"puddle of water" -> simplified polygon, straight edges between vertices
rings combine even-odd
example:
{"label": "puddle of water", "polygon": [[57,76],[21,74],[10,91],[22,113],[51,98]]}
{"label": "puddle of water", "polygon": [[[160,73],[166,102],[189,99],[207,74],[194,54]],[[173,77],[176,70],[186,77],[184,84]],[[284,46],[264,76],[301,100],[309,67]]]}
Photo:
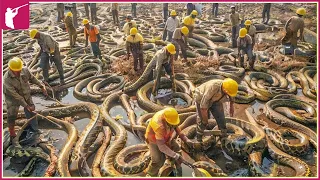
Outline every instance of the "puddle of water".
{"label": "puddle of water", "polygon": [[[15,165],[10,163],[10,157],[3,159],[3,173],[4,177],[14,177],[18,175],[23,169],[27,164],[21,164]],[[43,176],[45,172],[47,167],[48,167],[48,163],[43,161],[44,160],[38,160],[35,164],[32,172],[30,176],[31,177],[41,177]]]}
{"label": "puddle of water", "polygon": [[77,130],[78,130],[78,131],[79,136],[88,124],[90,121],[90,119],[88,118],[84,118],[79,120],[78,120],[74,122],[74,124]]}

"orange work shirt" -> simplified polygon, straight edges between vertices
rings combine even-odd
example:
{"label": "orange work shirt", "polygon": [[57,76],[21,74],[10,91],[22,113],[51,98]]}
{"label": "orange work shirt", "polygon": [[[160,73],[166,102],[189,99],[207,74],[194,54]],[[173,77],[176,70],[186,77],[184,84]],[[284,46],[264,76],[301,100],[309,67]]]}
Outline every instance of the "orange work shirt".
{"label": "orange work shirt", "polygon": [[156,140],[164,140],[166,144],[170,139],[174,131],[174,129],[169,127],[165,124],[166,122],[166,120],[162,116],[164,112],[163,110],[158,112],[152,117],[152,118],[147,127],[145,137],[148,141],[149,143],[153,143],[156,144]]}
{"label": "orange work shirt", "polygon": [[85,39],[88,35],[89,37],[89,41],[92,42],[97,42],[97,34],[99,34],[99,30],[94,26],[90,26],[90,30],[88,30],[85,26],[84,31]]}

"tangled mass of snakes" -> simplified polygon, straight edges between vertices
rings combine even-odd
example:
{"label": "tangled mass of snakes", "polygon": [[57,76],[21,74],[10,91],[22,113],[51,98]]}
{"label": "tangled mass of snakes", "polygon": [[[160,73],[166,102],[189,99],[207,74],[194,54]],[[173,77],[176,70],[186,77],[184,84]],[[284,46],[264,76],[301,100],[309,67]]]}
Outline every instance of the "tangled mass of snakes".
{"label": "tangled mass of snakes", "polygon": [[[42,91],[38,86],[31,84],[31,94],[36,105],[36,111],[42,118],[38,118],[39,128],[42,132],[38,142],[24,142],[27,118],[21,108],[14,126],[20,146],[11,146],[7,122],[7,109],[3,102],[3,176],[34,177],[144,177],[151,160],[150,152],[145,140],[146,127],[155,113],[169,106],[174,107],[178,111],[180,120],[179,127],[186,136],[192,140],[192,144],[185,144],[179,137],[175,140],[181,145],[183,153],[195,167],[204,169],[213,177],[317,177],[317,140],[317,116],[317,35],[307,27],[304,31],[304,41],[298,42],[299,53],[292,55],[285,55],[280,41],[286,19],[278,17],[282,12],[286,16],[294,15],[296,4],[286,4],[274,3],[271,10],[276,13],[271,17],[268,25],[261,23],[262,6],[258,8],[256,4],[242,4],[242,10],[253,23],[257,31],[257,38],[254,52],[256,56],[253,69],[239,67],[234,62],[238,61],[237,48],[229,48],[231,29],[228,4],[220,4],[218,18],[208,17],[210,4],[204,4],[203,16],[197,19],[192,38],[188,38],[188,43],[193,49],[187,49],[187,57],[191,64],[182,63],[181,59],[175,60],[175,82],[177,91],[170,94],[165,101],[152,101],[150,97],[154,82],[156,62],[153,58],[154,54],[169,43],[158,38],[163,31],[162,3],[138,3],[136,21],[139,26],[139,32],[144,38],[143,50],[145,63],[144,71],[137,75],[133,70],[133,58],[126,59],[126,49],[124,45],[122,28],[127,14],[131,14],[131,4],[120,4],[119,18],[120,26],[113,24],[110,3],[97,3],[97,20],[94,25],[98,28],[101,36],[100,46],[102,58],[94,58],[90,48],[84,46],[83,24],[76,29],[78,38],[75,47],[69,48],[69,37],[63,22],[56,22],[56,4],[30,4],[30,29],[35,29],[50,34],[59,44],[65,79],[63,85],[59,85],[59,74],[54,65],[49,69],[48,97],[42,96]],[[238,92],[235,98],[235,114],[232,118],[226,112],[227,138],[208,134],[201,143],[196,140],[197,116],[193,93],[196,87],[210,80],[230,78],[239,83]],[[33,75],[40,80],[43,80],[39,54],[40,49],[36,40],[29,38],[29,30],[3,30],[3,75],[9,70],[8,61],[14,57],[20,57]],[[176,169],[174,163],[164,163],[157,176],[164,177],[172,176]],[[174,9],[181,18],[185,15],[185,3],[169,3],[169,10]],[[172,89],[172,83],[170,79],[164,76],[160,80],[160,89]],[[84,5],[79,3],[77,7],[77,16],[79,23],[86,17]],[[308,10],[310,23],[313,10],[316,18],[316,4],[301,4]],[[206,132],[218,129],[216,120],[210,116]],[[187,172],[189,167],[183,165],[183,176],[193,176]],[[171,103],[173,99],[177,100],[177,104]]]}

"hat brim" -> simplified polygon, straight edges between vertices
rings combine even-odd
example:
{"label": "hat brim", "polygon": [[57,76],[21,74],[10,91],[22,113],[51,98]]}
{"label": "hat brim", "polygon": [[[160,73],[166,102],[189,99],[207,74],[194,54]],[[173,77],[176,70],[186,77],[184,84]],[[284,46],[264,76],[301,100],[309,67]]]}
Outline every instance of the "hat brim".
{"label": "hat brim", "polygon": [[169,53],[173,55],[176,54],[176,51],[172,52],[169,51]]}
{"label": "hat brim", "polygon": [[167,121],[169,124],[174,126],[179,125],[180,121],[179,115],[176,120],[174,122],[170,123]]}

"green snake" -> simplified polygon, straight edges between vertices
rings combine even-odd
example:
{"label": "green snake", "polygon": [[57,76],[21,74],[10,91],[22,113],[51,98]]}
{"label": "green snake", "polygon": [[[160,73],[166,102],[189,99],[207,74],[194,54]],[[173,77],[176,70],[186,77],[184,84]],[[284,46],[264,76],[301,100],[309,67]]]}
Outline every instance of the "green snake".
{"label": "green snake", "polygon": [[265,110],[267,117],[271,119],[272,121],[285,127],[288,127],[300,132],[306,135],[310,138],[310,142],[315,146],[313,147],[317,147],[317,134],[311,130],[311,129],[292,120],[275,111],[274,109],[278,107],[290,107],[294,108],[298,106],[298,107],[304,102],[300,101],[284,99],[275,99],[268,101],[265,105]]}
{"label": "green snake", "polygon": [[70,116],[70,114],[78,113],[82,112],[86,112],[90,114],[90,121],[86,127],[81,134],[76,144],[72,155],[70,167],[70,171],[71,175],[76,176],[87,176],[90,172],[87,168],[82,167],[85,162],[85,157],[88,152],[88,150],[91,145],[97,137],[102,127],[102,117],[99,109],[96,104],[90,103],[81,103],[65,107],[48,109],[42,110],[41,114],[46,116],[61,117],[65,117]]}

